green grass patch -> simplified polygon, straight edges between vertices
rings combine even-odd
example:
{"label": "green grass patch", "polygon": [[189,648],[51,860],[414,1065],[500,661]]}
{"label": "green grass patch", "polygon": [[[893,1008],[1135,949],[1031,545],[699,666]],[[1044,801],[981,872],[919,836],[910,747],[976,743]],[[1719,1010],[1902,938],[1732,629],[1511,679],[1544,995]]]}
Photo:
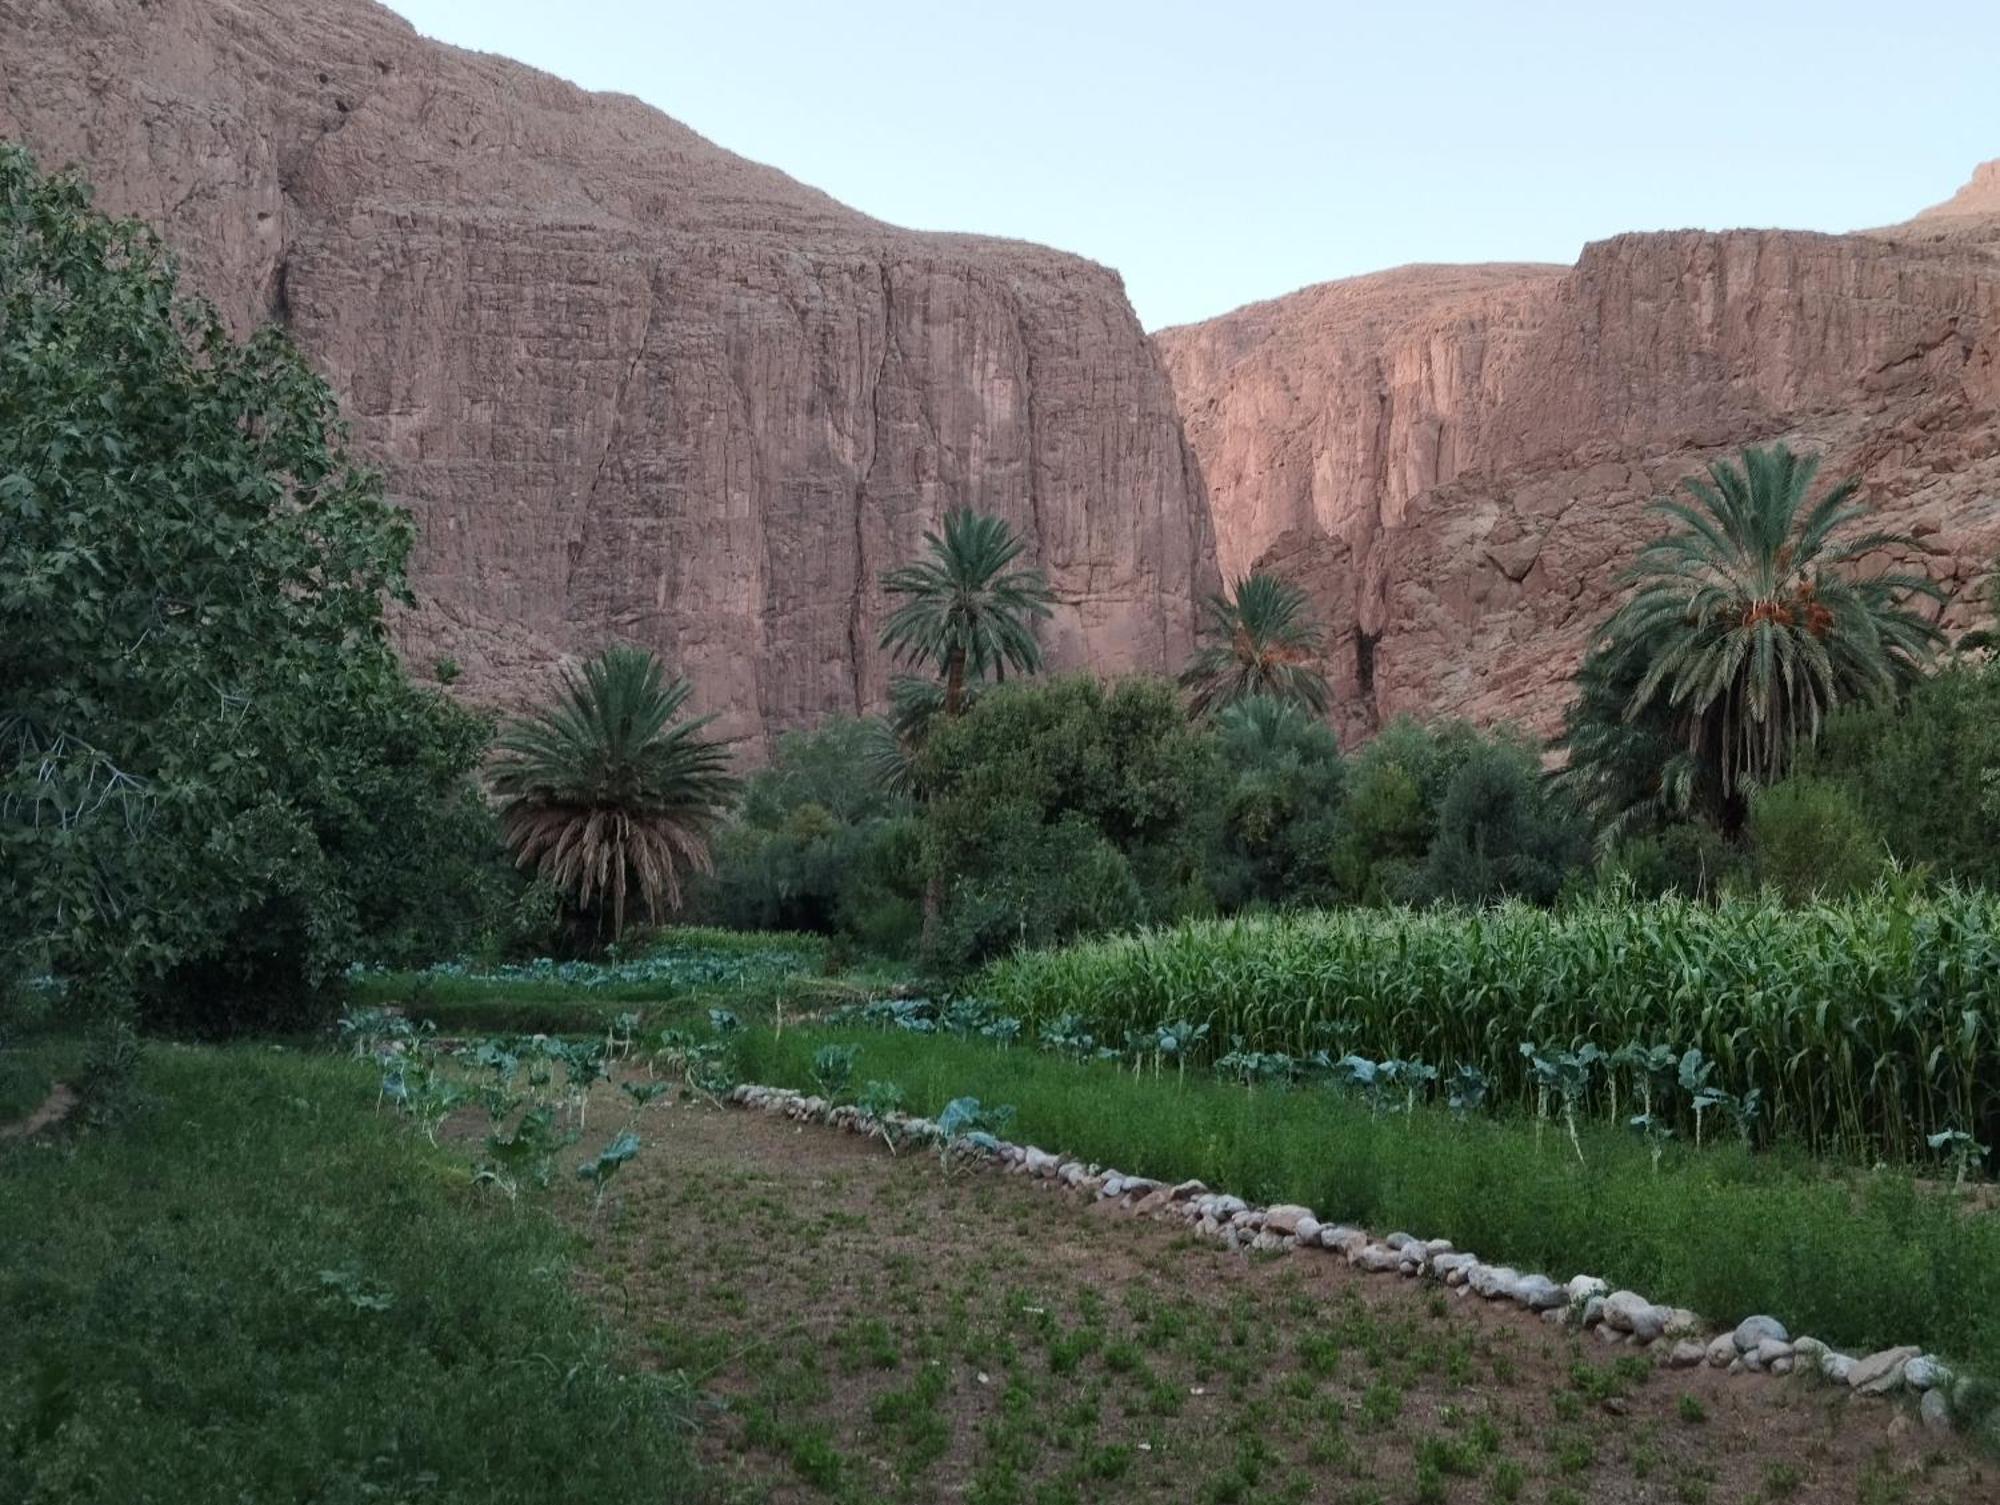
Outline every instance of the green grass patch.
{"label": "green grass patch", "polygon": [[1487,1258],[1563,1278],[1587,1271],[1723,1322],[1770,1311],[1797,1331],[1858,1350],[1911,1341],[1985,1372],[2000,1372],[2000,1220],[1897,1171],[1856,1174],[1799,1155],[1750,1153],[1739,1147],[1668,1148],[1658,1172],[1636,1138],[1584,1124],[1580,1164],[1563,1129],[1510,1116],[1459,1119],[1438,1110],[1373,1115],[1354,1099],[1326,1089],[1249,1089],[1203,1077],[1136,1076],[1115,1067],[943,1036],[903,1033],[789,1031],[781,1038],[754,1031],[741,1045],[745,1078],[812,1090],[812,1052],[832,1039],[858,1046],[854,1078],[899,1082],[913,1111],[933,1113],[961,1094],[1018,1108],[1015,1137],[1166,1181],[1192,1176],[1259,1202],[1301,1201],[1326,1218],[1449,1238]]}
{"label": "green grass patch", "polygon": [[372,1107],[376,1076],[358,1063],[262,1048],[156,1048],[145,1054],[134,1112],[111,1128],[0,1149],[0,1271],[0,1500],[207,1502],[222,1499],[357,1501],[650,1501],[691,1496],[683,1398],[668,1382],[616,1369],[600,1325],[567,1284],[570,1237],[542,1210],[476,1194],[462,1163]]}
{"label": "green grass patch", "polygon": [[74,1037],[43,1035],[0,1046],[0,1126],[16,1121],[35,1111],[56,1083],[73,1078],[83,1063],[84,1041]]}

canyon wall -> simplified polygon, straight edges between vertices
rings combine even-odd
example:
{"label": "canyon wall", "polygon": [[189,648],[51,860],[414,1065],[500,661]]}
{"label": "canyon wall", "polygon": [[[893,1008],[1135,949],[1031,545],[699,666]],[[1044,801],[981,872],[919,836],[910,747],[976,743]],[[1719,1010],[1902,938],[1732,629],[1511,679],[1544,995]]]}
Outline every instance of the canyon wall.
{"label": "canyon wall", "polygon": [[463,693],[482,703],[515,704],[542,691],[557,660],[618,638],[651,646],[688,673],[725,732],[751,738],[879,704],[890,669],[874,642],[885,609],[876,576],[919,550],[924,529],[959,504],[999,513],[1022,527],[1060,600],[1042,639],[1055,666],[1175,668],[1189,648],[1195,602],[1216,584],[1210,512],[1159,361],[1110,270],[1025,243],[900,231],[716,146],[633,98],[588,93],[513,62],[438,45],[366,0],[0,0],[0,134],[90,175],[105,207],[155,223],[237,329],[282,320],[340,393],[358,445],[421,524],[414,580],[421,604],[397,629],[415,666],[456,659]]}
{"label": "canyon wall", "polygon": [[1307,585],[1329,626],[1342,732],[1357,737],[1399,712],[1517,721],[1545,734],[1558,724],[1575,664],[1618,597],[1620,572],[1656,525],[1644,508],[1685,476],[1742,443],[1781,441],[1825,454],[1824,476],[1859,475],[1886,523],[1923,539],[1931,569],[1961,593],[1951,615],[1961,623],[1978,609],[1973,585],[2000,553],[2000,164],[1988,164],[1957,198],[1900,227],[1849,235],[1756,231],[1627,235],[1587,247],[1575,266],[1415,267],[1323,285],[1158,336],[1209,488],[1224,572],[1275,567]]}

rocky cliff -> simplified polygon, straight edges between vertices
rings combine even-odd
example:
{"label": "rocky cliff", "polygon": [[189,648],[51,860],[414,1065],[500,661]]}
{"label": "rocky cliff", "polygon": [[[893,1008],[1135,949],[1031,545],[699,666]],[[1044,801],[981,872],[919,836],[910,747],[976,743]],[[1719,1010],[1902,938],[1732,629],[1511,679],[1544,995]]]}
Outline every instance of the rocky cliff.
{"label": "rocky cliff", "polygon": [[1210,516],[1165,377],[1111,271],[1024,243],[899,231],[722,149],[631,98],[590,94],[511,62],[436,45],[365,0],[0,0],[0,133],[90,174],[106,207],[147,217],[182,251],[189,272],[239,327],[282,319],[340,392],[360,443],[422,525],[415,580],[423,607],[399,625],[413,662],[456,658],[474,699],[508,702],[539,688],[556,657],[618,638],[651,645],[689,673],[726,730],[753,737],[877,703],[889,672],[874,642],[884,603],[874,583],[946,508],[972,504],[1023,526],[1061,601],[1043,639],[1056,665],[1173,667],[1188,649],[1194,600],[1215,584]]}
{"label": "rocky cliff", "polygon": [[1416,267],[1324,285],[1157,336],[1211,492],[1222,569],[1234,576],[1262,563],[1307,584],[1331,628],[1343,731],[1357,735],[1400,711],[1517,720],[1546,733],[1559,721],[1570,671],[1617,597],[1617,575],[1652,527],[1644,506],[1712,458],[1744,442],[1781,440],[1826,454],[1826,475],[1859,474],[1887,522],[1925,538],[1934,571],[1961,588],[1986,572],[2000,548],[2000,164],[1988,164],[1956,198],[1901,227],[1841,236],[1768,231],[1628,235],[1587,247],[1576,266]]}

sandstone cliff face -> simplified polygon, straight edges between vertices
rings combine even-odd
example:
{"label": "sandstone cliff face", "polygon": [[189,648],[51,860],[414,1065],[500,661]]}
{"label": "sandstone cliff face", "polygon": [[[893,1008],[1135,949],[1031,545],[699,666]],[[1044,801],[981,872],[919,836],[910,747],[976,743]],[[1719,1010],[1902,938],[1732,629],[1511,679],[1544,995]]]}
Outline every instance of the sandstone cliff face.
{"label": "sandstone cliff face", "polygon": [[1546,733],[1558,724],[1573,667],[1618,596],[1617,576],[1653,525],[1643,508],[1709,460],[1745,442],[1778,440],[1825,453],[1825,475],[1859,474],[1887,523],[1925,537],[1933,571],[1961,588],[1985,573],[2000,550],[2000,169],[1991,164],[1951,203],[1893,230],[1842,236],[1764,231],[1630,235],[1587,247],[1576,266],[1415,267],[1315,288],[1158,336],[1211,491],[1221,565],[1231,576],[1267,564],[1306,583],[1332,629],[1342,730],[1355,736],[1400,712],[1518,721]]}
{"label": "sandstone cliff face", "polygon": [[436,45],[367,0],[0,0],[0,135],[24,140],[50,165],[74,160],[96,181],[102,204],[156,223],[236,326],[282,319],[340,392],[360,443],[419,521],[418,613],[399,624],[413,662],[455,657],[472,698],[505,704],[539,692],[556,658],[620,639],[651,645],[689,673],[726,732],[753,737],[878,703],[890,669],[874,646],[884,604],[874,582],[950,506],[997,511],[1024,528],[1061,601],[1043,640],[1056,666],[1175,667],[1189,648],[1194,602],[1215,583],[1210,515],[1161,367],[1109,270],[1024,243],[899,231],[717,147],[634,99],[589,94],[514,63]]}

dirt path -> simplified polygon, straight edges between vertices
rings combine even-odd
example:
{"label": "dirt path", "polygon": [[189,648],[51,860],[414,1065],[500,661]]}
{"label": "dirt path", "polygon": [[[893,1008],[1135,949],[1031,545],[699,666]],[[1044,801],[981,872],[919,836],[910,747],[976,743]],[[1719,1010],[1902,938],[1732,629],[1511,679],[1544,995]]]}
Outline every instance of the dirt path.
{"label": "dirt path", "polygon": [[0,1125],[0,1141],[29,1137],[65,1119],[79,1100],[67,1084],[57,1083],[38,1107],[24,1118],[12,1123]]}
{"label": "dirt path", "polygon": [[715,1407],[703,1420],[702,1449],[728,1500],[956,1501],[992,1505],[1122,1500],[1324,1500],[1349,1505],[1459,1505],[1517,1500],[1562,1505],[1739,1505],[1758,1500],[1926,1505],[2000,1501],[2000,1475],[1956,1438],[1922,1430],[1902,1411],[1811,1382],[1656,1370],[1644,1359],[1440,1288],[1356,1274],[1330,1255],[1239,1256],[1019,1178],[979,1171],[948,1179],[931,1156],[891,1156],[852,1137],[736,1110],[656,1105],[637,1124],[648,1143],[587,1235],[591,1286],[640,1362],[687,1373]]}

